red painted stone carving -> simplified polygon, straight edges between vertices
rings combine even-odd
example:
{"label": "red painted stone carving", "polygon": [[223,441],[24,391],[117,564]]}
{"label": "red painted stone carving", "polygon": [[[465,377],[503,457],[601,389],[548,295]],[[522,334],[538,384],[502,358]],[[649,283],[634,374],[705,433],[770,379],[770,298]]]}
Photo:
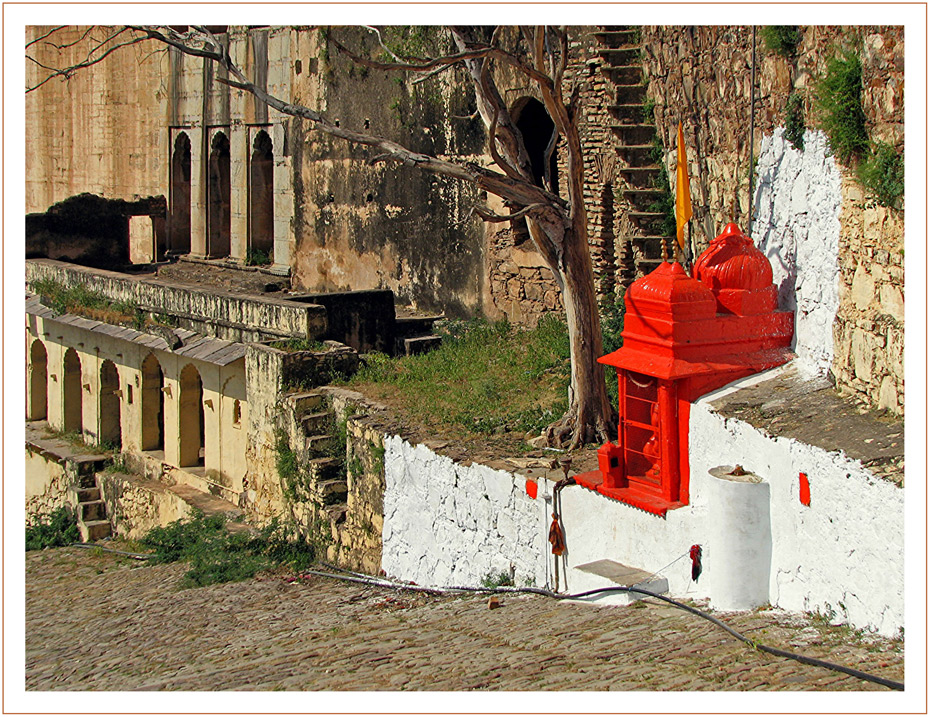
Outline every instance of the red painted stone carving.
{"label": "red painted stone carving", "polygon": [[785,363],[791,356],[789,349],[793,328],[793,313],[776,310],[776,293],[769,261],[734,224],[730,224],[695,263],[695,278],[688,275],[679,263],[663,263],[647,276],[633,283],[627,293],[622,347],[599,361],[616,369],[620,388],[618,442],[605,444],[598,452],[598,470],[575,476],[579,484],[658,515],[689,502],[688,426],[691,403],[702,395],[745,376]]}

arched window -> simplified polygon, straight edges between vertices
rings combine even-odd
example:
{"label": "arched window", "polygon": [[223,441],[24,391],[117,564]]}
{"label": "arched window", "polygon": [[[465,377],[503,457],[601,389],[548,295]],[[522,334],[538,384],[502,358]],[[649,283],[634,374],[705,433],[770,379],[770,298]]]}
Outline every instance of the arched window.
{"label": "arched window", "polygon": [[101,364],[100,375],[99,415],[100,425],[100,441],[105,444],[109,444],[117,448],[121,447],[121,403],[119,391],[119,375],[115,364],[110,360],[106,360]]}
{"label": "arched window", "polygon": [[204,413],[202,380],[198,371],[193,364],[187,364],[180,374],[179,419],[179,467],[205,465],[204,451],[205,446],[204,437]]}
{"label": "arched window", "polygon": [[190,252],[191,240],[191,142],[186,133],[182,132],[176,136],[171,161],[171,180],[170,197],[171,203],[169,237],[169,251],[176,254],[186,254]]}
{"label": "arched window", "polygon": [[272,258],[274,241],[274,185],[273,172],[274,162],[272,142],[266,131],[259,131],[254,140],[250,166],[250,191],[249,195],[250,239],[249,248],[254,252],[260,252],[270,259]]}
{"label": "arched window", "polygon": [[211,258],[220,258],[229,256],[230,250],[231,215],[230,152],[230,143],[225,133],[217,132],[212,141],[208,167],[207,245],[207,256]]}
{"label": "arched window", "polygon": [[47,418],[47,352],[42,340],[36,339],[32,344],[30,350],[29,373],[29,397],[27,409],[27,420],[42,420]]}
{"label": "arched window", "polygon": [[82,388],[81,382],[82,372],[80,359],[74,348],[69,348],[64,355],[63,398],[63,413],[64,421],[63,428],[65,432],[83,433],[83,423]]}
{"label": "arched window", "polygon": [[141,449],[145,451],[164,451],[164,407],[163,374],[160,364],[154,355],[150,353],[143,362],[141,368],[141,402],[142,424]]}

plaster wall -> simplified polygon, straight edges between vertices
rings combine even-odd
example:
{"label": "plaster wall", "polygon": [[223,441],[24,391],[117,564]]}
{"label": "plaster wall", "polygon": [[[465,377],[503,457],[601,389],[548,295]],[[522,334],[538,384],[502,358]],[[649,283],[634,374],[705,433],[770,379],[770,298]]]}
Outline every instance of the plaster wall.
{"label": "plaster wall", "polygon": [[62,506],[69,505],[73,506],[73,502],[70,498],[69,489],[73,479],[59,460],[40,451],[32,450],[27,446],[25,453],[24,475],[25,479],[25,510],[27,518],[31,515],[49,513]]}
{"label": "plaster wall", "polygon": [[466,466],[435,453],[424,445],[412,445],[398,435],[384,438],[385,485],[382,569],[390,576],[430,586],[479,585],[485,577],[512,574],[517,585],[534,584],[540,586],[546,584],[546,527],[543,502],[533,501],[525,492],[523,483],[510,473],[477,464]]}
{"label": "plaster wall", "polygon": [[839,268],[840,212],[842,204],[841,173],[828,148],[826,137],[821,131],[805,131],[803,152],[796,149],[784,138],[784,129],[779,127],[770,135],[763,136],[758,165],[758,182],[754,203],[755,220],[752,232],[755,241],[772,265],[774,282],[779,292],[779,308],[795,312],[795,327],[792,347],[798,356],[798,367],[810,374],[825,374],[832,364],[834,355],[833,326],[839,304]]}

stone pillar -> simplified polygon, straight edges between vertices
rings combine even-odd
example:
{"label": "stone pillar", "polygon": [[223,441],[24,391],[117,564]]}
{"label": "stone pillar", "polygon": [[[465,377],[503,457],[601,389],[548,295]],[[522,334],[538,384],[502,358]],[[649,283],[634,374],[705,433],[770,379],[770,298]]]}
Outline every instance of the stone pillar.
{"label": "stone pillar", "polygon": [[207,201],[207,163],[209,159],[209,143],[206,144],[206,155],[204,152],[205,148],[203,127],[193,127],[187,130],[191,143],[191,255],[202,259],[206,254],[206,223]]}
{"label": "stone pillar", "polygon": [[286,126],[283,122],[278,122],[271,129],[274,157],[274,243],[272,272],[283,275],[289,274],[291,266],[291,247],[296,245],[297,238],[293,227],[294,205],[293,179],[291,163],[294,157],[284,154]]}
{"label": "stone pillar", "polygon": [[248,175],[250,144],[248,127],[237,123],[230,128],[230,177],[231,192],[230,258],[245,263],[248,242]]}

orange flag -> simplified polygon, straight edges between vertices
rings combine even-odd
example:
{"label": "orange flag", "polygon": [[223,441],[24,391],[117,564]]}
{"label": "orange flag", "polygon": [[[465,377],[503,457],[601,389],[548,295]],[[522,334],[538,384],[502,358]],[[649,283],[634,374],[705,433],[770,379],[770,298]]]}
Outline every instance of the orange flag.
{"label": "orange flag", "polygon": [[676,198],[676,206],[677,240],[680,247],[684,252],[684,227],[692,216],[692,211],[686,153],[684,140],[682,123],[680,121],[678,130],[677,171]]}

